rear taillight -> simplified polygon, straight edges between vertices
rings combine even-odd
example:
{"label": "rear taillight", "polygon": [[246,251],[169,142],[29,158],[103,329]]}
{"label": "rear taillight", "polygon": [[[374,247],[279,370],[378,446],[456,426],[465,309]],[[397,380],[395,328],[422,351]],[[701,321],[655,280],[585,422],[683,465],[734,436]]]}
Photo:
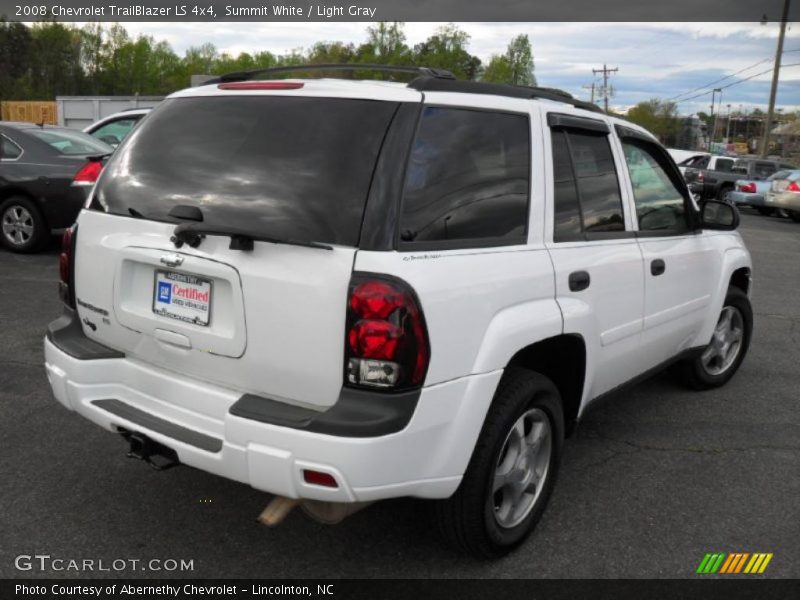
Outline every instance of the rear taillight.
{"label": "rear taillight", "polygon": [[746,193],[756,193],[756,185],[753,181],[748,183],[742,184],[737,185],[738,191]]}
{"label": "rear taillight", "polygon": [[74,291],[72,283],[73,277],[73,262],[77,224],[71,227],[66,229],[62,237],[61,250],[59,257],[59,273],[60,277],[59,286],[59,294],[62,301],[68,306],[75,309],[75,300]]}
{"label": "rear taillight", "polygon": [[91,160],[83,165],[75,175],[72,182],[72,185],[94,185],[103,169],[103,163],[98,160]]}
{"label": "rear taillight", "polygon": [[702,171],[698,171],[696,177],[696,181],[699,182],[703,182],[704,180],[704,175]]}
{"label": "rear taillight", "polygon": [[389,276],[355,273],[350,283],[346,325],[345,379],[347,385],[363,387],[382,388],[394,391],[422,386],[427,371],[430,355],[427,331],[421,307],[414,291],[403,281]]}
{"label": "rear taillight", "polygon": [[800,193],[800,185],[797,181],[793,181],[789,183],[789,184],[785,189],[785,191],[797,193]]}

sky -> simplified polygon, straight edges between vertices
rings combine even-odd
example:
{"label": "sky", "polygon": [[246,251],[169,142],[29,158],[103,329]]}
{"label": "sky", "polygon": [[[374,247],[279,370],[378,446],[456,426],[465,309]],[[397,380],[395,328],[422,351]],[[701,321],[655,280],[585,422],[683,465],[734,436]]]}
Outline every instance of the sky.
{"label": "sky", "polygon": [[[458,23],[471,37],[468,50],[486,62],[494,54],[503,53],[509,41],[520,33],[528,34],[534,52],[535,72],[539,85],[563,89],[582,99],[589,99],[590,90],[583,87],[602,80],[591,71],[607,66],[620,69],[609,78],[615,92],[609,102],[611,107],[623,111],[641,101],[655,97],[678,100],[681,114],[710,110],[712,88],[735,84],[723,90],[721,104],[715,109],[725,115],[729,103],[732,111],[767,108],[779,24],[741,23],[571,23]],[[368,23],[207,23],[132,23],[124,23],[131,35],[145,34],[170,43],[180,55],[190,46],[211,42],[222,52],[232,53],[268,51],[278,54],[302,47],[306,48],[318,41],[340,41],[357,44],[365,40]],[[790,23],[787,30],[776,106],[787,112],[800,110],[800,23]],[[443,23],[405,23],[407,43],[412,46],[430,36]]]}

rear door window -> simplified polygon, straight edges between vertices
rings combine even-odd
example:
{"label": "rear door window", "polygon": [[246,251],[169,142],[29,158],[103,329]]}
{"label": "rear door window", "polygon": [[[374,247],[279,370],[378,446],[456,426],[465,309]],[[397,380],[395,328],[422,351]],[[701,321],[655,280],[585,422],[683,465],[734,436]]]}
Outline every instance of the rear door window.
{"label": "rear door window", "polygon": [[312,241],[353,246],[358,244],[363,213],[372,175],[383,139],[399,104],[379,101],[332,98],[266,96],[216,96],[165,100],[133,130],[131,139],[114,155],[99,182],[95,197],[100,208],[110,213],[170,222],[176,221],[167,213],[176,205],[198,206],[208,227],[235,229],[252,234],[307,242]]}
{"label": "rear door window", "polygon": [[474,240],[478,245],[508,245],[526,242],[530,174],[530,130],[527,115],[431,106],[424,109],[407,167],[402,210],[400,237],[403,244],[454,242],[458,247],[469,247]]}
{"label": "rear door window", "polygon": [[554,241],[568,241],[587,238],[585,234],[617,232],[625,231],[624,214],[617,173],[607,133],[566,129],[552,131],[555,209],[554,218]]}

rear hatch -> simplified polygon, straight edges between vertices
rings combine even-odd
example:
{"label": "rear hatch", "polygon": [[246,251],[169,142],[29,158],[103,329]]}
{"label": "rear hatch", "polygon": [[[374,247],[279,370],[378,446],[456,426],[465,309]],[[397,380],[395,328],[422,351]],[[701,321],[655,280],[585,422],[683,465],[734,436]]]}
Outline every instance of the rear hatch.
{"label": "rear hatch", "polygon": [[91,209],[82,213],[78,226],[75,278],[77,308],[87,335],[125,353],[131,358],[225,387],[299,405],[322,408],[335,404],[342,384],[347,291],[376,157],[399,103],[364,99],[260,94],[212,95],[168,99],[148,116],[112,157],[96,187]]}

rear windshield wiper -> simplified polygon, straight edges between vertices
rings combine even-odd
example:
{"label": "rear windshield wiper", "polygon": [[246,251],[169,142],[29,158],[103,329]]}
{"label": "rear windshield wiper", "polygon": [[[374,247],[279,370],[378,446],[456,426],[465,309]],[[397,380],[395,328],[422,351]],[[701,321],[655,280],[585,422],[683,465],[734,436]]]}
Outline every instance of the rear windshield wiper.
{"label": "rear windshield wiper", "polygon": [[253,250],[255,241],[271,243],[292,245],[329,250],[333,250],[332,246],[312,241],[304,241],[266,236],[235,228],[217,227],[201,223],[184,223],[177,226],[174,231],[171,240],[178,248],[185,244],[195,248],[199,246],[204,236],[229,236],[231,239],[229,248],[235,250],[249,251]]}

